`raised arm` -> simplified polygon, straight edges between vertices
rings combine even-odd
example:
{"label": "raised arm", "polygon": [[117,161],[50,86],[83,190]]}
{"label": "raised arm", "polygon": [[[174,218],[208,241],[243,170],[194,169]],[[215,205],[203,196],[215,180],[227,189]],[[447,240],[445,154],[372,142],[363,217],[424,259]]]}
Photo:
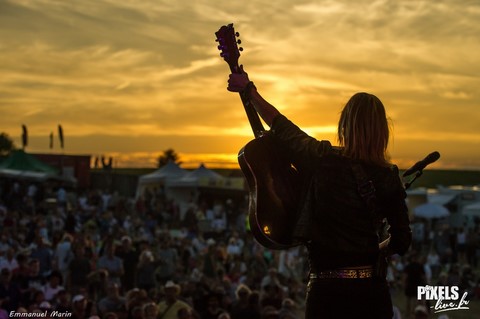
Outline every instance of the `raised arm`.
{"label": "raised arm", "polygon": [[272,105],[268,102],[260,95],[252,81],[250,81],[247,73],[243,71],[243,67],[241,67],[241,73],[233,73],[229,75],[228,85],[227,89],[232,92],[238,92],[244,95],[253,105],[260,116],[265,122],[270,128],[274,120],[273,119],[281,113]]}

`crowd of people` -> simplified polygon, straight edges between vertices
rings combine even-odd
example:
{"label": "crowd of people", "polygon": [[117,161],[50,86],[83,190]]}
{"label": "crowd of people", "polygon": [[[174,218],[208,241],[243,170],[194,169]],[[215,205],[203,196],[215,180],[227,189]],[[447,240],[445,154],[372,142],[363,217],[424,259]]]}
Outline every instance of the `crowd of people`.
{"label": "crowd of people", "polygon": [[[127,319],[147,318],[250,319],[262,318],[301,319],[303,313],[308,265],[304,247],[300,246],[287,250],[273,251],[260,246],[249,233],[246,221],[247,203],[245,199],[214,198],[203,196],[191,203],[186,213],[181,215],[177,203],[166,197],[162,189],[148,191],[137,199],[130,199],[104,191],[95,190],[81,191],[67,190],[60,185],[43,185],[25,181],[3,180],[0,189],[0,319],[19,313],[44,313],[52,317]],[[394,296],[402,293],[406,298],[404,317],[411,313],[431,315],[429,307],[420,308],[412,287],[427,284],[456,285],[468,293],[469,300],[480,298],[476,265],[464,258],[460,248],[453,246],[439,254],[435,246],[425,241],[403,258],[392,258],[387,276]]]}

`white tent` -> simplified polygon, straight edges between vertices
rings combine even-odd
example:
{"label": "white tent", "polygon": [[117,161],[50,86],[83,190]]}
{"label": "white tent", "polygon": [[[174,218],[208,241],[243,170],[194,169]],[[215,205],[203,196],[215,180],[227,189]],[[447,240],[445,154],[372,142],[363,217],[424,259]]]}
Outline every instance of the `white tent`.
{"label": "white tent", "polygon": [[179,165],[172,161],[169,161],[166,165],[155,171],[146,175],[142,175],[139,179],[137,189],[137,197],[144,192],[145,189],[152,189],[156,187],[165,186],[171,181],[180,179],[188,173],[188,171],[181,168]]}
{"label": "white tent", "polygon": [[430,219],[437,218],[441,218],[449,216],[450,214],[449,210],[445,207],[441,205],[432,203],[425,203],[414,208],[413,213],[414,211],[414,216],[419,217]]}
{"label": "white tent", "polygon": [[457,196],[457,194],[448,193],[444,194],[440,193],[435,193],[431,194],[427,194],[428,202],[434,204],[443,205],[441,206],[451,203]]}
{"label": "white tent", "polygon": [[172,161],[169,161],[166,165],[155,171],[151,173],[144,175],[140,177],[139,181],[146,183],[149,183],[163,181],[166,179],[174,179],[181,178],[189,172],[180,167],[179,165]]}
{"label": "white tent", "polygon": [[196,179],[206,178],[215,179],[213,180],[223,179],[223,176],[205,167],[206,166],[202,163],[197,169],[189,173],[184,177],[189,178],[198,178]]}
{"label": "white tent", "polygon": [[198,168],[186,174],[182,177],[178,179],[170,181],[167,185],[169,195],[179,203],[181,215],[183,215],[188,208],[191,202],[195,202],[198,198],[199,194],[199,188],[204,186],[205,181],[210,181],[214,183],[224,179],[224,177],[217,173],[209,169],[202,163]]}
{"label": "white tent", "polygon": [[480,218],[480,201],[476,201],[463,207],[461,216],[464,218],[463,223],[464,226],[466,222],[467,227],[473,227],[476,225],[476,221]]}
{"label": "white tent", "polygon": [[207,168],[203,163],[196,169],[192,171],[188,171],[181,168],[175,163],[171,162],[160,169],[149,174],[144,175],[139,178],[137,189],[137,197],[147,189],[153,189],[156,187],[164,187],[164,191],[167,198],[173,199],[179,205],[180,213],[182,217],[191,204],[196,202],[200,194],[203,190],[220,190],[226,192],[236,192],[245,190],[244,179],[239,177],[224,177],[216,172]]}
{"label": "white tent", "polygon": [[8,169],[4,168],[6,169],[0,169],[0,176],[3,177],[19,179],[23,179],[42,182],[46,180],[50,177],[55,177],[56,175],[50,173],[34,171]]}
{"label": "white tent", "polygon": [[475,217],[480,217],[480,202],[474,202],[474,203],[464,206],[462,212],[463,215]]}
{"label": "white tent", "polygon": [[186,174],[182,177],[169,183],[169,187],[189,187],[208,186],[208,184],[216,185],[225,179],[223,176],[205,167],[203,163],[196,169]]}

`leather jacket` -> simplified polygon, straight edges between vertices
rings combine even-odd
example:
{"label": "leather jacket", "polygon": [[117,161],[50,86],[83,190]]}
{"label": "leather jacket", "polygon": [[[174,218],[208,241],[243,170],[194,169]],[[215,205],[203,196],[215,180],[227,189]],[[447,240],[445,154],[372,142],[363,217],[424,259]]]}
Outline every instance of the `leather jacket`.
{"label": "leather jacket", "polygon": [[396,166],[385,167],[359,162],[369,180],[373,182],[375,193],[375,210],[371,209],[360,195],[357,180],[352,168],[353,160],[342,155],[341,149],[333,147],[328,141],[319,141],[305,133],[283,115],[278,115],[272,123],[271,132],[280,142],[282,149],[296,168],[302,178],[301,200],[298,209],[298,221],[294,232],[305,242],[309,252],[310,270],[314,271],[364,265],[374,265],[379,255],[379,222],[385,218],[390,226],[389,232],[391,237],[388,249],[390,254],[404,254],[409,248],[411,241],[411,231],[409,225],[408,210],[405,202],[406,194]]}

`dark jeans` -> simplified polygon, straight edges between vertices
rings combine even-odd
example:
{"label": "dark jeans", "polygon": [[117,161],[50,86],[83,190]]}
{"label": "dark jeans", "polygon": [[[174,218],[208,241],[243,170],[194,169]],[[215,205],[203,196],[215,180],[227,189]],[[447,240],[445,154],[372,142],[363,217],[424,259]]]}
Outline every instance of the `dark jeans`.
{"label": "dark jeans", "polygon": [[388,284],[384,279],[376,279],[320,279],[310,280],[307,288],[306,311],[305,319],[347,319],[358,318],[381,319],[391,319],[393,316],[392,304]]}

